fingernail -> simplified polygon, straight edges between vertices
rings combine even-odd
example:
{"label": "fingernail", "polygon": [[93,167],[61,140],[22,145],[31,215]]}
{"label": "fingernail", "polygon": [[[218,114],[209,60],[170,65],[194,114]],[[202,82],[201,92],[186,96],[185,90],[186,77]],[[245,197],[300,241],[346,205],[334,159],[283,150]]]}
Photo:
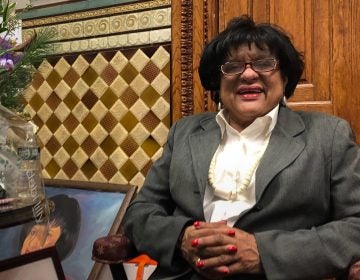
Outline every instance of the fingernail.
{"label": "fingernail", "polygon": [[201,222],[199,221],[195,221],[193,225],[194,225],[195,228],[199,227],[201,224]]}
{"label": "fingernail", "polygon": [[227,248],[230,253],[236,253],[237,251],[237,247],[233,245],[229,245],[231,246],[227,246],[229,247]]}
{"label": "fingernail", "polygon": [[197,268],[201,268],[204,267],[205,264],[203,260],[198,260],[196,263]]}
{"label": "fingernail", "polygon": [[230,273],[229,272],[229,269],[226,267],[221,269],[221,273],[226,274]]}
{"label": "fingernail", "polygon": [[193,247],[197,247],[199,243],[199,239],[195,239],[191,241],[191,246]]}
{"label": "fingernail", "polygon": [[231,229],[228,230],[228,235],[231,236],[235,236],[235,230]]}

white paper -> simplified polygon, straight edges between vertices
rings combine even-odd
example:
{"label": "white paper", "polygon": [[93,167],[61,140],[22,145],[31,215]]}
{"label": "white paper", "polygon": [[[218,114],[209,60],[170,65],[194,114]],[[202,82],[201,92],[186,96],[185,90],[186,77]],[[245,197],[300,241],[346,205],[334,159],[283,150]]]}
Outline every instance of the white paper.
{"label": "white paper", "polygon": [[[124,269],[128,280],[135,280],[136,278],[137,271],[138,267],[138,264],[130,263],[125,263],[127,262],[123,263]],[[155,265],[145,265],[144,268],[143,280],[147,280],[155,270],[157,266]]]}

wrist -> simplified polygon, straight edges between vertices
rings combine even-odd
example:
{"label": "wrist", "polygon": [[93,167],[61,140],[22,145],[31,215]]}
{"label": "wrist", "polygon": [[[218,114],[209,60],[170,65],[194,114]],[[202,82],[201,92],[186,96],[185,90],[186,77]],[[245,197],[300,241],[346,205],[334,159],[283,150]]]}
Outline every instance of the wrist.
{"label": "wrist", "polygon": [[182,243],[185,233],[186,229],[195,222],[191,221],[190,221],[186,223],[183,227],[181,231],[177,240],[176,248],[181,249]]}

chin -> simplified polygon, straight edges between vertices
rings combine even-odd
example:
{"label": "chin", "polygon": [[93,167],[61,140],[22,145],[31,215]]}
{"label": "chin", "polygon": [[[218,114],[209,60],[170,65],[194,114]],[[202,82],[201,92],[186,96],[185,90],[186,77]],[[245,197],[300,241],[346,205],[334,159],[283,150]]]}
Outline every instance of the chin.
{"label": "chin", "polygon": [[241,114],[252,115],[257,115],[262,114],[267,111],[263,106],[259,106],[258,102],[257,104],[240,104],[242,105],[237,107],[237,111],[241,113]]}

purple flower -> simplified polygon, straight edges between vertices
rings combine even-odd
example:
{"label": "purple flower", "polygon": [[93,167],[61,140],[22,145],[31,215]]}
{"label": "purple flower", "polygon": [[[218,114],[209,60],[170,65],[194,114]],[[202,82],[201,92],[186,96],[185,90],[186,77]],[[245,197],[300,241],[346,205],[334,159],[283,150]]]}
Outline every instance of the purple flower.
{"label": "purple flower", "polygon": [[8,70],[12,70],[14,68],[14,64],[13,60],[5,58],[0,58],[0,67],[5,69]]}
{"label": "purple flower", "polygon": [[[0,56],[0,68],[7,70],[11,70],[15,67],[13,66],[20,61],[22,57],[21,53],[13,52],[15,51],[10,51]],[[0,38],[0,53],[2,49],[2,51],[6,51],[14,47],[16,43],[14,40],[1,37]]]}
{"label": "purple flower", "polygon": [[0,47],[4,50],[6,50],[12,48],[14,45],[13,41],[8,39],[2,38],[0,36]]}

